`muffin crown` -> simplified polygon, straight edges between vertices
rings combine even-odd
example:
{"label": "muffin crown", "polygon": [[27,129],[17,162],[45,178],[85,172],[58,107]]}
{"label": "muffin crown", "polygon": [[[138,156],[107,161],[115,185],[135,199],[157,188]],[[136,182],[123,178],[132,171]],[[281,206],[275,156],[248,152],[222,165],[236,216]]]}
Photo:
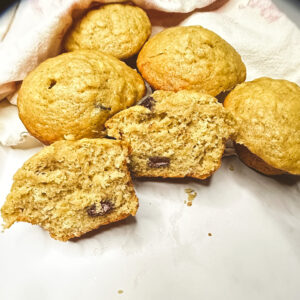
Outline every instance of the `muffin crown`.
{"label": "muffin crown", "polygon": [[293,174],[300,174],[300,87],[295,83],[284,80],[274,79],[263,77],[250,82],[243,83],[236,87],[225,99],[224,105],[235,117],[238,123],[239,128],[236,140],[237,143],[244,145],[253,153],[262,159],[268,164],[275,168],[286,171]]}

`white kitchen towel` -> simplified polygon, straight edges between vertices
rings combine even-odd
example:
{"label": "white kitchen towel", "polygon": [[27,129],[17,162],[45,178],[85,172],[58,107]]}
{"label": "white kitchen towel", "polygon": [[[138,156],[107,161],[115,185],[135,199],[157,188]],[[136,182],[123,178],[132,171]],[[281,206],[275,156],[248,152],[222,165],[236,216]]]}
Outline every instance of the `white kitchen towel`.
{"label": "white kitchen towel", "polygon": [[[152,35],[167,27],[174,26],[201,25],[214,31],[234,46],[241,55],[247,67],[247,81],[262,76],[287,79],[300,84],[300,30],[285,15],[280,12],[270,0],[239,0],[219,1],[224,4],[219,9],[206,11],[193,10],[210,4],[215,1],[207,0],[200,1],[194,0],[189,1],[179,0],[136,0],[135,3],[145,8],[154,8],[170,12],[184,12],[184,14],[172,13],[151,10],[147,11],[153,26]],[[23,0],[14,12],[7,17],[9,25],[7,30],[0,30],[2,41],[0,45],[0,98],[6,97],[15,105],[16,91],[21,80],[41,62],[47,58],[56,55],[60,52],[61,41],[66,31],[72,22],[72,17],[88,7],[92,0],[33,0],[29,1]],[[16,115],[12,118],[12,110],[8,113],[1,113],[0,118],[0,145],[11,146],[19,144],[26,140],[25,128],[19,121],[16,125]],[[113,2],[109,0],[102,0],[97,2]]]}

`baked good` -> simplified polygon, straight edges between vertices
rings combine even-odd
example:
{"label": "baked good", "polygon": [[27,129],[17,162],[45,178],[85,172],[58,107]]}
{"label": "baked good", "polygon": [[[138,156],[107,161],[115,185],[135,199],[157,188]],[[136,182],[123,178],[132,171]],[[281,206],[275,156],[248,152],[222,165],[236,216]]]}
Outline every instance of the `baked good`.
{"label": "baked good", "polygon": [[138,203],[127,167],[128,159],[128,148],[126,144],[119,141],[104,139],[83,139],[79,141],[58,141],[49,146],[44,148],[38,153],[32,157],[15,173],[13,185],[1,212],[6,228],[10,227],[14,222],[21,221],[39,225],[48,231],[53,238],[64,241],[77,237],[102,225],[123,219],[130,215],[135,215],[138,207]]}
{"label": "baked good", "polygon": [[146,43],[138,55],[137,66],[143,77],[156,89],[172,91],[178,91],[184,89],[191,89],[205,92],[211,95],[215,96],[222,92],[232,89],[235,85],[244,81],[246,77],[246,68],[240,56],[230,44],[213,32],[200,26],[188,26],[184,27],[175,27],[164,30],[153,37]]}
{"label": "baked good", "polygon": [[241,161],[243,162],[249,167],[263,174],[268,175],[281,175],[286,173],[286,172],[275,168],[269,165],[263,160],[259,157],[253,153],[246,147],[244,145],[235,143],[234,145],[235,149],[236,152]]}
{"label": "baked good", "polygon": [[[233,114],[237,121],[239,128],[235,140],[237,144],[243,145],[246,149],[237,146],[237,151],[243,161],[251,167],[267,175],[282,174],[284,171],[292,174],[300,174],[300,88],[297,84],[285,80],[273,79],[265,77],[239,85],[232,91],[227,96],[224,103],[225,108]],[[262,160],[258,161],[251,155],[255,155]],[[245,152],[247,148],[250,152]]]}
{"label": "baked good", "polygon": [[202,179],[206,178],[219,168],[226,140],[234,133],[234,120],[218,101],[212,96],[194,91],[183,90],[176,93],[168,91],[155,91],[152,96],[145,99],[137,105],[123,111],[117,114],[107,121],[105,125],[109,136],[128,142],[132,150],[130,158],[130,169],[133,175],[137,177],[192,177]]}
{"label": "baked good", "polygon": [[113,114],[134,104],[144,95],[145,91],[144,81],[138,73],[114,57],[92,50],[79,50],[48,59],[42,63],[23,80],[18,97],[18,106],[20,118],[30,133],[45,144],[49,144],[55,141],[64,139],[75,140],[83,138],[93,138],[103,136],[104,122]]}
{"label": "baked good", "polygon": [[68,33],[64,41],[64,48],[68,51],[72,51],[80,49],[89,49],[98,50],[102,52],[110,54],[120,59],[125,59],[132,56],[138,52],[151,34],[151,24],[147,15],[141,8],[126,4],[107,4],[109,5],[104,5],[97,9],[92,10],[74,24]]}

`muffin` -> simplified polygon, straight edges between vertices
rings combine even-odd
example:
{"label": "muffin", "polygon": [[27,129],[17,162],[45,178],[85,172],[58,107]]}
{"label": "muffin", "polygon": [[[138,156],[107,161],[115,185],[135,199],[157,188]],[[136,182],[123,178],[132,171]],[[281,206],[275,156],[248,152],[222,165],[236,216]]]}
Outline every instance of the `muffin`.
{"label": "muffin", "polygon": [[234,132],[235,123],[232,117],[214,97],[194,91],[183,90],[176,93],[168,91],[155,91],[152,96],[145,99],[137,105],[118,113],[105,123],[108,135],[128,143],[132,150],[130,157],[130,170],[135,177],[191,177],[204,179],[208,177],[219,168],[226,141]]}
{"label": "muffin", "polygon": [[59,140],[77,140],[83,138],[94,138],[103,136],[104,123],[110,117],[116,113],[136,103],[145,93],[144,81],[138,73],[114,57],[92,50],[80,50],[63,54],[56,57],[48,59],[42,63],[24,79],[20,89],[17,102],[20,118],[30,133],[45,144],[49,144]]}
{"label": "muffin", "polygon": [[88,49],[97,50],[111,55],[121,59],[126,59],[138,53],[141,48],[151,34],[151,24],[147,15],[141,8],[126,4],[109,4],[90,11],[81,19],[76,22],[75,23],[68,33],[64,41],[64,47],[66,51],[72,51],[80,49]]}
{"label": "muffin", "polygon": [[265,77],[239,85],[232,91],[227,96],[224,103],[225,108],[233,114],[237,121],[238,127],[238,131],[235,141],[237,145],[236,149],[242,161],[249,166],[267,175],[278,175],[284,173],[288,173],[298,175],[300,174],[300,88],[297,84],[285,80],[273,79]]}
{"label": "muffin", "polygon": [[83,139],[79,141],[58,141],[43,149],[31,158],[16,172],[11,190],[1,210],[6,229],[14,223],[20,221],[39,225],[49,232],[52,237],[58,240],[65,241],[71,238],[80,236],[87,232],[97,228],[102,225],[118,221],[136,213],[138,206],[138,200],[135,194],[127,166],[128,160],[128,148],[126,144],[119,141],[104,139]]}
{"label": "muffin", "polygon": [[153,87],[158,90],[177,91],[184,89],[200,91],[205,92],[213,96],[215,96],[222,92],[230,90],[236,85],[244,81],[246,77],[246,68],[239,55],[233,47],[215,33],[200,26],[188,26],[184,27],[175,27],[164,30],[153,37],[146,43],[138,55],[137,64],[138,68],[142,75],[149,83]]}

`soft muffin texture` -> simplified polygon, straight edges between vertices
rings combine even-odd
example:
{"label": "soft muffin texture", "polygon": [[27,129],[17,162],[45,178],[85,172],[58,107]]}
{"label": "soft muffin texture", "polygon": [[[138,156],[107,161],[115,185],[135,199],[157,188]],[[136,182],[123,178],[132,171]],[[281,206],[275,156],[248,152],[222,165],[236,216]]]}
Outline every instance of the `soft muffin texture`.
{"label": "soft muffin texture", "polygon": [[117,114],[106,122],[108,135],[129,143],[132,149],[130,160],[130,170],[135,177],[193,177],[201,179],[205,179],[218,169],[221,163],[221,158],[224,150],[225,142],[234,132],[235,121],[232,117],[215,98],[209,95],[193,91],[184,90],[179,92],[159,91],[154,92],[152,96],[144,100],[140,104],[123,111]]}
{"label": "soft muffin texture", "polygon": [[138,207],[138,200],[135,194],[127,166],[128,160],[128,148],[126,144],[119,141],[104,139],[83,139],[79,141],[60,141],[44,148],[30,159],[16,172],[10,194],[2,208],[1,212],[6,228],[10,227],[14,222],[21,221],[39,225],[48,231],[53,238],[64,241],[77,237],[102,225],[123,219],[130,215],[135,215]]}
{"label": "soft muffin texture", "polygon": [[[300,88],[297,84],[285,80],[273,79],[264,77],[253,81],[244,83],[238,86],[232,91],[227,96],[224,103],[225,108],[233,114],[237,121],[239,127],[236,139],[237,143],[245,146],[251,152],[261,159],[267,164],[272,167],[293,174],[300,174]],[[251,166],[255,169],[255,163]],[[263,172],[261,167],[259,171]]]}
{"label": "soft muffin texture", "polygon": [[81,19],[76,22],[65,38],[64,47],[67,51],[72,51],[80,49],[89,49],[98,50],[102,52],[110,54],[120,59],[125,59],[132,56],[138,52],[151,34],[151,24],[147,15],[141,8],[126,4],[108,4],[89,12]]}
{"label": "soft muffin texture", "polygon": [[41,64],[24,79],[18,95],[18,106],[20,118],[30,133],[38,139],[46,144],[65,139],[76,140],[83,138],[93,138],[103,136],[104,123],[112,115],[136,103],[145,93],[144,81],[139,74],[124,63],[113,57],[93,50],[80,50],[63,54],[47,60]]}
{"label": "soft muffin texture", "polygon": [[184,89],[202,91],[214,96],[222,92],[232,89],[235,85],[244,81],[246,77],[246,68],[240,56],[230,44],[213,32],[200,26],[188,26],[184,27],[175,27],[164,30],[153,37],[146,43],[140,52],[138,57],[137,64],[139,70],[144,78],[156,89],[172,91],[178,91]]}

